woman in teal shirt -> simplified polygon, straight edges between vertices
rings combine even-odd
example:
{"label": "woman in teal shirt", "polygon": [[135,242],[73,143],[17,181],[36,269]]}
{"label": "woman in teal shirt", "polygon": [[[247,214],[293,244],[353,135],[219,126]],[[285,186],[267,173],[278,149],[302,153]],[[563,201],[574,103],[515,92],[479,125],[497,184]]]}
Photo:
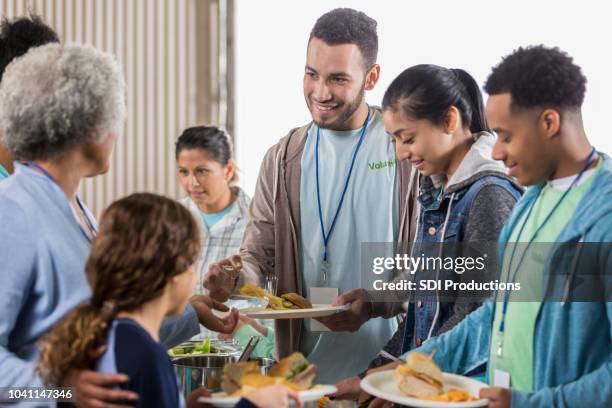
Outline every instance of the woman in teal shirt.
{"label": "woman in teal shirt", "polygon": [[223,130],[213,126],[198,126],[185,129],[177,141],[175,151],[179,183],[187,195],[181,202],[190,210],[200,227],[202,239],[202,248],[198,266],[198,285],[196,285],[196,294],[203,294],[203,279],[211,263],[238,253],[243,234],[248,220],[248,207],[251,199],[235,184],[237,180],[237,168],[232,156],[232,146],[228,136]]}

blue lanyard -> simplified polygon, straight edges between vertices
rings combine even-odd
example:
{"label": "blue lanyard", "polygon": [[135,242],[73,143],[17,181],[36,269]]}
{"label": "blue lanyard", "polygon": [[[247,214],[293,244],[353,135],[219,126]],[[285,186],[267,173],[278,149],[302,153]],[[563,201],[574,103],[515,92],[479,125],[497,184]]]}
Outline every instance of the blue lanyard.
{"label": "blue lanyard", "polygon": [[328,255],[327,248],[330,236],[334,228],[348,188],[349,183],[356,159],[358,153],[362,144],[365,134],[370,115],[369,106],[368,109],[368,113],[360,134],[359,140],[353,153],[351,162],[338,206],[327,234],[325,232],[322,210],[320,192],[319,169],[319,153],[320,129],[317,125],[317,134],[315,155],[316,175],[316,185],[318,209],[321,231],[324,243],[324,253],[323,262],[326,263]]}
{"label": "blue lanyard", "polygon": [[10,176],[8,172],[1,164],[0,167],[0,180],[4,178],[8,178]]}
{"label": "blue lanyard", "polygon": [[[515,282],[516,276],[524,259],[526,253],[540,231],[549,220],[553,214],[557,209],[568,194],[571,189],[575,187],[585,172],[595,159],[596,150],[593,147],[585,163],[566,191],[563,194],[547,215],[541,225],[536,230],[531,238],[522,254],[518,264],[512,276],[511,282]],[[508,269],[508,274],[509,278],[512,270],[512,265],[514,258],[517,245],[533,209],[540,196],[542,190],[541,189],[537,196],[530,206],[519,232],[511,254]],[[510,290],[504,293],[504,301],[502,311],[502,315],[499,328],[499,332],[503,335],[505,328],[505,320],[509,299]]]}
{"label": "blue lanyard", "polygon": [[[92,235],[96,235],[97,231],[88,216],[80,199],[77,194],[76,201],[83,215],[86,220],[92,234]],[[38,164],[32,161],[27,161],[29,162],[25,163],[28,167],[33,167],[37,169],[41,172],[51,181],[56,184],[58,184],[56,180],[53,177],[48,171]],[[91,243],[91,239],[87,233],[83,229],[79,223],[79,228],[87,240],[87,241]]]}

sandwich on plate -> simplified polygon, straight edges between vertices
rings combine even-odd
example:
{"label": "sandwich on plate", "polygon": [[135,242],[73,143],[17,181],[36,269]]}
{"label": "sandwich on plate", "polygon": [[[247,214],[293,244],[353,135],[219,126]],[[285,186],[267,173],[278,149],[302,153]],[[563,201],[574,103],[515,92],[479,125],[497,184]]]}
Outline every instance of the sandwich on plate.
{"label": "sandwich on plate", "polygon": [[474,401],[478,399],[465,390],[455,388],[451,388],[444,393],[443,376],[442,372],[439,368],[433,361],[433,357],[419,352],[413,352],[408,355],[406,359],[406,363],[401,365],[396,368],[394,375],[397,381],[397,386],[400,391],[408,396],[426,400],[441,402],[461,402]]}
{"label": "sandwich on plate", "polygon": [[309,363],[302,353],[295,352],[280,361],[270,369],[268,376],[280,377],[304,389],[308,389],[312,386],[316,373],[316,366]]}
{"label": "sandwich on plate", "polygon": [[259,365],[257,361],[249,361],[225,365],[223,372],[222,390],[228,395],[233,396],[244,396],[256,389],[271,385],[279,384],[296,391],[303,391],[311,388],[316,374],[316,366],[309,363],[301,353],[294,353],[289,356],[281,360],[271,368],[267,376],[261,373]]}
{"label": "sandwich on plate", "polygon": [[398,366],[395,372],[395,376],[399,390],[405,394],[412,397],[421,398],[436,396],[441,395],[443,391],[443,379],[442,372],[437,365],[433,362],[432,357],[419,352],[413,352],[408,355],[406,359],[406,363]]}

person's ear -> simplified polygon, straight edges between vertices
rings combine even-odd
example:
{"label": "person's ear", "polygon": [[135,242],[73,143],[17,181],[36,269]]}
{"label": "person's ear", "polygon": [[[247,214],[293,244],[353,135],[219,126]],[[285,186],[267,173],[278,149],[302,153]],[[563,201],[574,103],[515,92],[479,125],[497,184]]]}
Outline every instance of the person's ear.
{"label": "person's ear", "polygon": [[378,81],[380,77],[380,65],[376,64],[371,68],[370,68],[366,74],[365,83],[365,90],[369,91],[373,89]]}
{"label": "person's ear", "polygon": [[444,129],[447,134],[452,134],[456,131],[461,127],[461,116],[459,110],[455,106],[451,106],[447,111],[444,120]]}
{"label": "person's ear", "polygon": [[228,183],[232,181],[234,177],[236,170],[236,164],[233,160],[229,160],[228,164],[225,167],[225,179]]}
{"label": "person's ear", "polygon": [[538,119],[538,126],[546,138],[553,138],[559,133],[561,125],[561,119],[560,115],[558,111],[554,109],[545,109],[540,115]]}

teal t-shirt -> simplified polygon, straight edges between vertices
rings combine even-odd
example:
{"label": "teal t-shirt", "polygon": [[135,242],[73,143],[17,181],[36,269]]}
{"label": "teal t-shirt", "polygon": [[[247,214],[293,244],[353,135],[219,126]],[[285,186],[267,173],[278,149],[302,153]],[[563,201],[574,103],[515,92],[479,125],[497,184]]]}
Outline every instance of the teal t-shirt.
{"label": "teal t-shirt", "polygon": [[[499,331],[503,306],[503,293],[499,292],[497,296],[489,363],[490,382],[493,386],[495,369],[502,370],[510,374],[511,387],[522,392],[533,392],[533,340],[536,321],[541,302],[535,301],[514,301],[517,295],[510,294],[505,320],[503,334]],[[594,174],[602,168],[603,158],[601,158],[596,168],[584,174],[578,185],[570,191],[534,239],[519,268],[516,272],[516,282],[521,282],[521,298],[537,299],[541,297],[543,275],[532,271],[543,271],[545,262],[548,257],[547,251],[575,212],[581,199],[592,184]],[[525,222],[526,212],[517,223],[510,236],[509,243],[523,243],[528,242],[567,189],[575,176],[549,182],[543,188],[529,218]],[[512,244],[506,246],[501,282],[509,282],[508,273]],[[513,274],[521,257],[526,244],[516,246],[512,268]],[[498,348],[503,336],[502,357],[498,356]],[[519,229],[526,223],[520,238],[518,237]],[[530,291],[526,295],[523,291]]]}
{"label": "teal t-shirt", "polygon": [[[319,218],[316,188],[315,155],[317,127],[313,124],[309,130],[301,161],[299,253],[302,272],[306,288],[321,287],[337,288],[340,295],[351,289],[363,287],[360,255],[363,243],[374,242],[378,243],[393,242],[397,237],[399,213],[398,175],[393,142],[383,127],[381,115],[377,111],[370,120],[360,149],[358,153],[344,201],[328,243],[328,259],[331,266],[326,283],[321,269],[324,247]],[[309,319],[305,321],[305,333],[302,350],[310,362],[317,365],[318,381],[332,384],[364,370],[395,332],[397,324],[393,319],[376,318],[368,321],[356,333],[342,332],[311,332]],[[321,203],[325,228],[327,233],[338,206],[353,154],[362,129],[350,131],[333,131],[321,128],[319,152]],[[381,275],[379,279],[389,279],[387,275]]]}
{"label": "teal t-shirt", "polygon": [[258,331],[248,324],[244,324],[234,333],[234,338],[242,348],[246,347],[250,340],[253,336],[259,337],[259,341],[253,350],[251,356],[254,358],[274,358],[275,340],[275,332],[273,328],[269,327],[268,328],[266,336],[262,336]]}
{"label": "teal t-shirt", "polygon": [[216,224],[226,215],[229,213],[235,204],[234,202],[227,207],[221,211],[216,213],[207,213],[200,211],[201,218],[209,231],[215,224]]}
{"label": "teal t-shirt", "polygon": [[7,170],[1,165],[0,166],[0,180],[1,180],[5,179],[9,177],[9,174]]}

